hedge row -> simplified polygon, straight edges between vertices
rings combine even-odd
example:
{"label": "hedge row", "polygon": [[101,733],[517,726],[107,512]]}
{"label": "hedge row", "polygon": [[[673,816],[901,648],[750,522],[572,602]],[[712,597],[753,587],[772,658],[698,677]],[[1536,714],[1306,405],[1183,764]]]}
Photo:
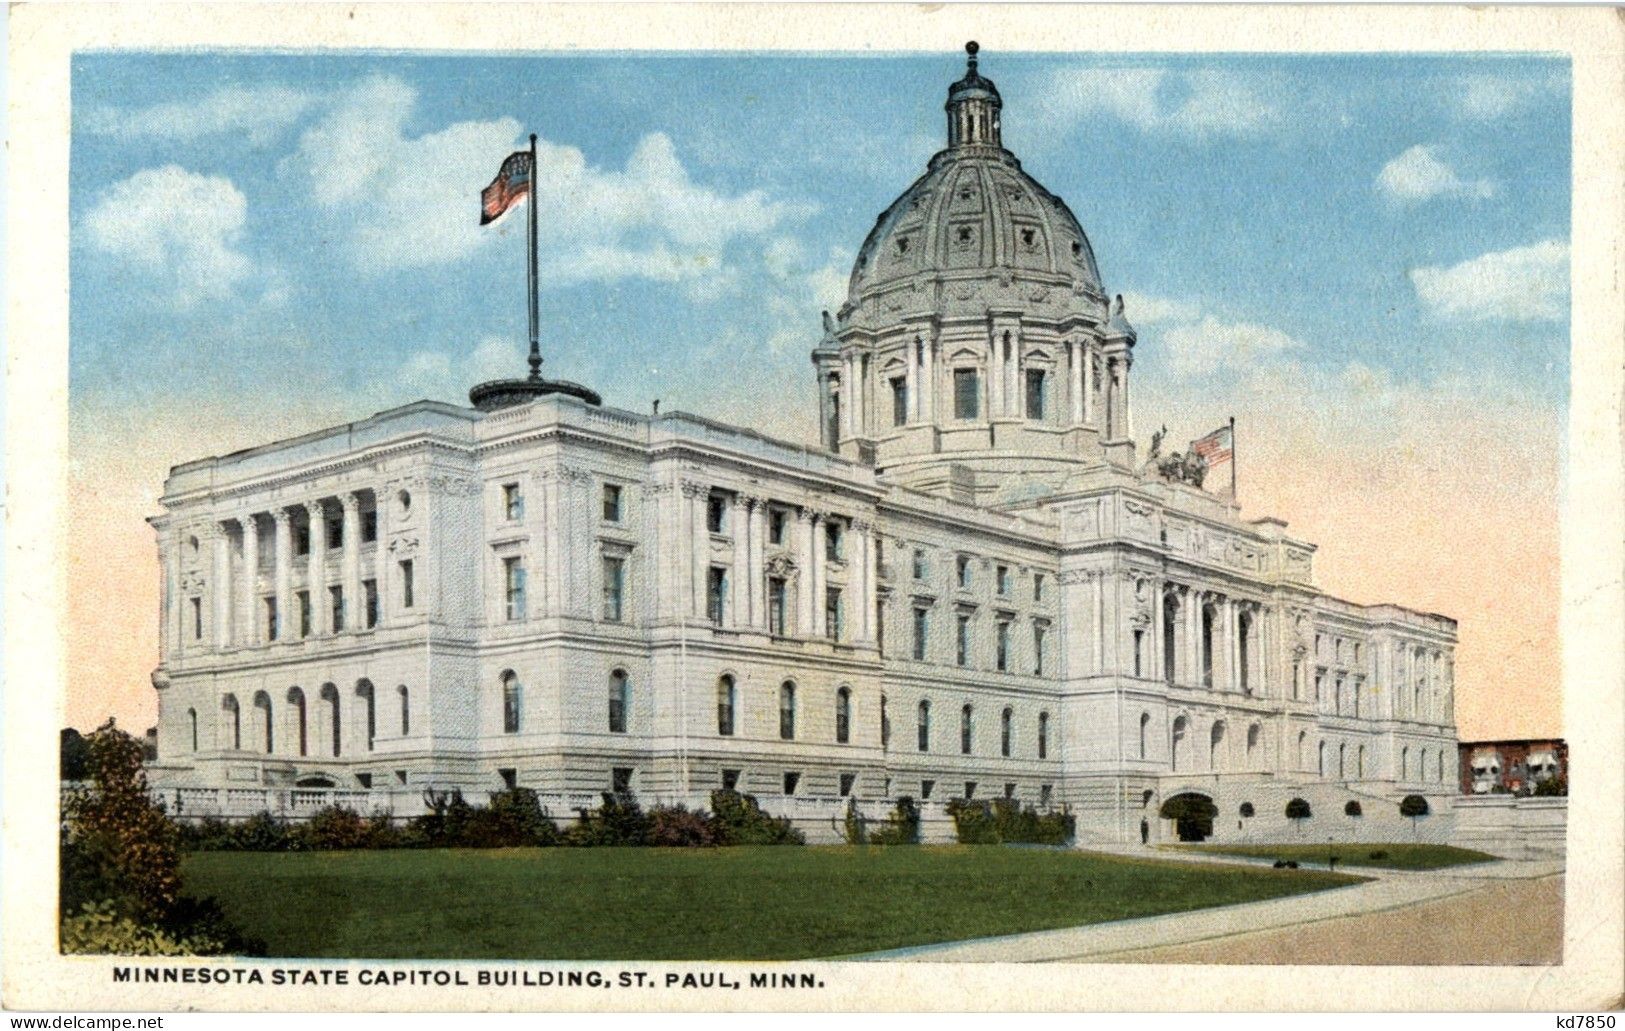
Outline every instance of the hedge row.
{"label": "hedge row", "polygon": [[1075,837],[1075,818],[1070,812],[1054,811],[1039,814],[1032,806],[1023,807],[1013,799],[982,800],[954,799],[947,803],[946,810],[954,819],[959,842],[966,844],[1024,843],[1054,845],[1069,845]]}

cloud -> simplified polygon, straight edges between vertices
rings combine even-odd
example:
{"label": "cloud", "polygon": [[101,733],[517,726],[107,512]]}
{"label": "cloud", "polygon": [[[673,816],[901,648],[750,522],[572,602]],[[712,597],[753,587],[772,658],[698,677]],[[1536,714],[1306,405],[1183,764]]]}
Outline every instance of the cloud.
{"label": "cloud", "polygon": [[1460,114],[1472,120],[1487,121],[1505,118],[1530,105],[1541,97],[1558,89],[1562,81],[1558,75],[1534,76],[1503,75],[1464,75],[1457,82],[1453,97],[1457,109]]}
{"label": "cloud", "polygon": [[1491,180],[1462,180],[1452,167],[1439,157],[1434,147],[1416,144],[1385,164],[1377,177],[1376,188],[1398,202],[1407,203],[1423,201],[1442,196],[1486,198],[1496,193],[1496,186]]}
{"label": "cloud", "polygon": [[1048,117],[1074,121],[1098,115],[1111,116],[1145,131],[1199,138],[1256,135],[1278,122],[1278,111],[1265,95],[1260,80],[1224,70],[1177,71],[1152,68],[1076,69],[1056,72],[1040,95]]}
{"label": "cloud", "polygon": [[1224,321],[1207,314],[1199,321],[1176,325],[1159,337],[1165,349],[1168,371],[1182,375],[1201,375],[1209,372],[1251,367],[1258,363],[1304,347],[1303,342],[1280,330],[1255,323]]}
{"label": "cloud", "polygon": [[110,187],[84,217],[91,244],[142,278],[155,298],[186,310],[203,301],[228,299],[236,296],[253,274],[252,262],[238,249],[247,212],[247,200],[228,178],[197,174],[174,164],[142,170]]}
{"label": "cloud", "polygon": [[1448,267],[1434,266],[1411,269],[1410,278],[1424,309],[1433,316],[1450,319],[1526,321],[1563,319],[1567,316],[1569,295],[1569,246],[1566,241],[1548,240],[1527,246],[1487,253]]}
{"label": "cloud", "polygon": [[425,397],[462,403],[465,392],[470,385],[497,379],[522,377],[528,374],[527,355],[528,345],[516,339],[488,335],[466,356],[433,349],[420,349],[409,354],[401,365],[399,384],[410,398]]}
{"label": "cloud", "polygon": [[1124,290],[1125,315],[1135,327],[1174,322],[1196,321],[1200,314],[1200,305],[1190,302],[1139,294]]}
{"label": "cloud", "polygon": [[130,109],[113,106],[94,109],[86,116],[86,127],[92,132],[125,140],[152,140],[188,142],[221,135],[245,135],[253,143],[264,144],[288,129],[316,104],[316,98],[303,90],[274,84],[257,86],[226,86],[198,98],[163,103],[144,108]]}
{"label": "cloud", "polygon": [[[522,207],[494,228],[477,226],[474,199],[508,153],[520,146],[520,125],[512,118],[460,122],[421,136],[409,136],[404,128],[416,104],[416,90],[395,78],[372,78],[350,89],[300,139],[297,152],[283,163],[283,172],[307,184],[316,203],[346,225],[352,261],[367,272],[418,268],[457,261],[522,227]],[[764,234],[807,209],[771,200],[759,190],[731,196],[694,183],[669,137],[656,131],[641,138],[621,170],[593,167],[579,149],[549,141],[538,141],[538,210],[547,235],[541,258],[543,284],[555,286],[634,279],[685,284],[699,298],[720,296],[716,279],[727,279],[726,252],[734,241]]]}

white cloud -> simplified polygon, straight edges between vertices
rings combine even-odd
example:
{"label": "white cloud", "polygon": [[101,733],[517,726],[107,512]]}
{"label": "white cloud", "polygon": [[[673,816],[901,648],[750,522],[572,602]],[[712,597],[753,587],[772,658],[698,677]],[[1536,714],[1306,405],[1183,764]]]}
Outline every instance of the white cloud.
{"label": "white cloud", "polygon": [[1156,324],[1193,321],[1200,316],[1200,307],[1196,303],[1167,298],[1145,295],[1129,291],[1123,291],[1125,314],[1131,324],[1137,327]]}
{"label": "white cloud", "polygon": [[496,379],[522,377],[528,374],[527,356],[528,344],[515,338],[489,336],[482,339],[468,355],[455,355],[440,350],[422,349],[410,353],[401,366],[399,381],[409,395],[461,402],[465,392],[471,385]]}
{"label": "white cloud", "polygon": [[1412,269],[1409,275],[1424,309],[1434,316],[1451,319],[1528,321],[1561,319],[1567,314],[1569,294],[1569,246],[1566,241],[1550,240],[1527,246],[1487,253],[1448,267],[1434,266]]}
{"label": "white cloud", "polygon": [[1454,100],[1460,113],[1470,119],[1484,121],[1501,119],[1514,114],[1545,94],[1558,88],[1561,80],[1557,75],[1539,76],[1487,75],[1486,74],[1463,76],[1458,82]]}
{"label": "white cloud", "polygon": [[[346,223],[353,261],[363,269],[415,268],[461,260],[494,240],[523,232],[522,207],[494,228],[477,225],[477,197],[508,153],[520,146],[520,125],[511,118],[457,123],[421,136],[408,136],[404,128],[417,100],[413,88],[394,78],[373,78],[353,88],[301,136],[297,152],[282,165],[285,173],[307,181],[316,202]],[[636,278],[683,284],[699,299],[726,293],[728,246],[737,240],[762,235],[804,210],[751,191],[731,197],[693,182],[668,136],[657,132],[640,139],[622,170],[593,168],[579,149],[547,141],[538,141],[538,209],[544,240],[541,252],[543,283],[557,285]]]}
{"label": "white cloud", "polygon": [[159,299],[187,309],[202,301],[227,299],[236,295],[253,273],[252,262],[238,250],[247,211],[247,200],[228,178],[197,174],[174,164],[142,170],[112,186],[86,214],[85,223],[93,246],[141,276]]}
{"label": "white cloud", "polygon": [[1278,120],[1278,113],[1255,80],[1233,72],[1218,70],[1176,71],[1152,68],[1082,69],[1056,72],[1041,95],[1047,116],[1073,121],[1100,114],[1112,116],[1146,131],[1197,137],[1254,135],[1269,128]]}
{"label": "white cloud", "polygon": [[1199,321],[1178,325],[1161,334],[1169,371],[1184,375],[1200,375],[1208,372],[1250,368],[1256,364],[1302,348],[1303,342],[1278,329],[1254,323],[1224,321],[1207,314]]}
{"label": "white cloud", "polygon": [[1496,190],[1495,184],[1488,180],[1465,180],[1437,154],[1436,148],[1425,145],[1414,145],[1386,163],[1377,177],[1377,188],[1394,200],[1405,203],[1422,201],[1442,196],[1485,198],[1492,196]]}
{"label": "white cloud", "polygon": [[763,251],[761,266],[767,275],[767,285],[758,303],[772,320],[766,342],[770,351],[777,353],[799,350],[810,351],[822,336],[821,311],[836,312],[846,298],[853,254],[835,246],[819,254],[794,238],[780,237],[771,241]]}
{"label": "white cloud", "polygon": [[144,139],[189,142],[212,136],[242,134],[255,143],[264,143],[286,130],[317,103],[315,97],[299,89],[277,85],[226,86],[204,96],[184,101],[167,102],[140,109],[101,107],[90,112],[85,122],[90,131],[126,140]]}

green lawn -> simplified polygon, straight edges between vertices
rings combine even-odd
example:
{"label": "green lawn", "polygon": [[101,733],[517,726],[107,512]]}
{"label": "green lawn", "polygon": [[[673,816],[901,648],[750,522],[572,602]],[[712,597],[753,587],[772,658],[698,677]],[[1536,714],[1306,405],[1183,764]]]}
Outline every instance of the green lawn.
{"label": "green lawn", "polygon": [[1321,872],[1219,867],[1051,850],[980,846],[880,848],[804,847],[701,849],[616,849],[403,850],[314,853],[194,853],[182,867],[188,893],[217,896],[246,934],[265,940],[272,956],[385,958],[718,959],[787,959],[837,956],[928,943],[1063,927],[1272,898],[1355,883],[1362,878]]}
{"label": "green lawn", "polygon": [[[1424,870],[1491,861],[1497,857],[1476,851],[1446,845],[1419,843],[1355,843],[1343,844],[1308,844],[1170,845],[1170,849],[1326,864],[1330,856],[1336,856],[1339,866]],[[1373,852],[1386,852],[1383,858],[1372,858]]]}

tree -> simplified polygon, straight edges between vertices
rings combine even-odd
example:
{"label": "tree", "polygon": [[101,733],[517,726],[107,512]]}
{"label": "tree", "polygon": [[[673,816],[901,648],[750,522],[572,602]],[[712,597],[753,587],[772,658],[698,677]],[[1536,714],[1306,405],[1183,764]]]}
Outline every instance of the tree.
{"label": "tree", "polygon": [[1345,815],[1352,817],[1357,817],[1361,816],[1363,811],[1360,802],[1356,800],[1349,800],[1345,805],[1344,809]]}
{"label": "tree", "polygon": [[1417,833],[1417,818],[1428,814],[1430,810],[1427,800],[1423,796],[1415,794],[1409,794],[1402,799],[1399,805],[1399,811],[1401,815],[1413,819],[1413,838]]}
{"label": "tree", "polygon": [[75,793],[66,803],[61,862],[61,901],[64,912],[76,912],[82,903],[109,900],[117,903],[119,914],[144,923],[164,918],[178,900],[180,888],[178,834],[161,807],[152,801],[142,766],[143,744],[108,721],[86,738],[88,771],[93,787]]}
{"label": "tree", "polygon": [[1285,816],[1296,823],[1301,835],[1302,821],[1312,817],[1311,805],[1302,797],[1295,797],[1288,802],[1285,808]]}
{"label": "tree", "polygon": [[83,736],[74,728],[64,728],[60,733],[60,778],[66,781],[84,781],[89,775],[89,746]]}

